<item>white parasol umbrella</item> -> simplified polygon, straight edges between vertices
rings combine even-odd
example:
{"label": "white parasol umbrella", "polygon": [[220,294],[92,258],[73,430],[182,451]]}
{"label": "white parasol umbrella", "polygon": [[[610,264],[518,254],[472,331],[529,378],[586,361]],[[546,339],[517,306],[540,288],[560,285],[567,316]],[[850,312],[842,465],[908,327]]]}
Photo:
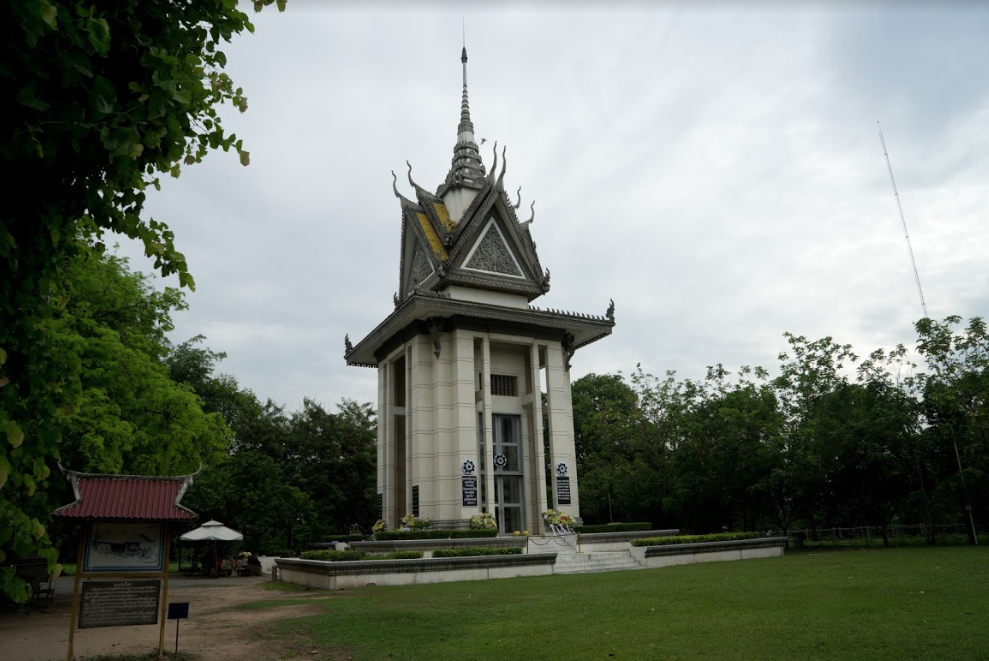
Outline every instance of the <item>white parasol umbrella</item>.
{"label": "white parasol umbrella", "polygon": [[214,520],[210,520],[198,528],[191,531],[179,537],[183,541],[195,542],[202,541],[238,541],[243,539],[243,535],[239,532],[225,526],[221,523]]}

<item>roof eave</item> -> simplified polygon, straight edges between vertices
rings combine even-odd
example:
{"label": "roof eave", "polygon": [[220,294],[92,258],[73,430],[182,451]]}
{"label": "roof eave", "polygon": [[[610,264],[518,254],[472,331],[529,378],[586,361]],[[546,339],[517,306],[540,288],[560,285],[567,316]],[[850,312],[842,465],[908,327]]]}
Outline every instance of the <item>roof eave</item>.
{"label": "roof eave", "polygon": [[344,356],[349,366],[378,367],[379,361],[375,353],[400,331],[413,322],[436,316],[443,317],[462,316],[524,324],[571,333],[575,336],[575,348],[583,347],[611,334],[615,322],[613,318],[529,307],[518,308],[453,299],[433,292],[417,290]]}

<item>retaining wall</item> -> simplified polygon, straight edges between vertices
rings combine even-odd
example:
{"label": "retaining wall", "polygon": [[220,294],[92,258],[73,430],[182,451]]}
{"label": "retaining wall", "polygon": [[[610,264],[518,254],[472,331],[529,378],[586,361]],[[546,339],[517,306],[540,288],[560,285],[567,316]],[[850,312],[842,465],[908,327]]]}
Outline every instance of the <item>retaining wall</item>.
{"label": "retaining wall", "polygon": [[631,551],[634,558],[646,568],[655,568],[705,562],[727,561],[782,556],[788,539],[784,537],[772,537],[743,540],[641,547],[632,546]]}
{"label": "retaining wall", "polygon": [[552,574],[557,554],[533,555],[474,556],[470,557],[402,560],[350,561],[333,562],[280,558],[275,561],[279,580],[315,588],[334,590],[355,588],[370,585],[403,585],[548,575]]}

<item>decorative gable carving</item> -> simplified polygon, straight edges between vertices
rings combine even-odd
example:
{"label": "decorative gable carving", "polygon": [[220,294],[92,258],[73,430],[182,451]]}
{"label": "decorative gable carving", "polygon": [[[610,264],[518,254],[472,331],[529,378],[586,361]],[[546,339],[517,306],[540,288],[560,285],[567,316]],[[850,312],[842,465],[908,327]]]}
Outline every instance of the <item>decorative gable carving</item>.
{"label": "decorative gable carving", "polygon": [[490,218],[480,238],[474,245],[464,262],[464,269],[498,274],[511,277],[520,278],[525,277],[520,266],[506,243],[505,238],[494,220]]}
{"label": "decorative gable carving", "polygon": [[423,251],[421,242],[417,241],[414,246],[408,280],[408,285],[407,289],[410,291],[431,275],[434,271],[432,263]]}

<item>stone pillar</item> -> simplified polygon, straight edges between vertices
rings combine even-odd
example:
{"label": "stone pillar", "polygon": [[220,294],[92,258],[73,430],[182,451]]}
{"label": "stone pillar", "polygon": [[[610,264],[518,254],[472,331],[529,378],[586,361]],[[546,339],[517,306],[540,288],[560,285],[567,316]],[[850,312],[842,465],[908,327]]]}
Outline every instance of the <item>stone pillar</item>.
{"label": "stone pillar", "polygon": [[529,526],[535,534],[545,534],[545,528],[542,519],[542,512],[548,509],[546,492],[545,453],[543,438],[543,416],[541,395],[540,360],[540,345],[533,343],[530,348],[530,378],[532,386],[531,391],[532,398],[531,405],[531,412],[534,453],[535,457],[533,464],[534,475],[530,476],[528,480],[536,485],[536,491],[534,512],[535,518],[529,522]]}
{"label": "stone pillar", "polygon": [[410,438],[411,442],[411,467],[406,508],[408,514],[415,512],[415,488],[418,487],[419,514],[436,515],[423,505],[432,504],[433,457],[435,452],[434,441],[433,390],[435,386],[433,379],[433,359],[432,344],[428,337],[419,334],[411,343],[410,359],[411,381],[411,397],[408,402],[407,411],[411,418]]}
{"label": "stone pillar", "polygon": [[[551,474],[553,478],[554,507],[579,519],[579,499],[574,438],[571,392],[569,373],[565,368],[562,346],[559,342],[546,345],[548,426],[551,468]],[[571,496],[571,505],[560,505],[558,501],[559,496],[556,487],[556,466],[561,463],[567,464]]]}
{"label": "stone pillar", "polygon": [[483,407],[484,441],[483,451],[484,455],[483,459],[485,470],[485,500],[482,504],[488,512],[494,514],[495,500],[495,487],[493,457],[493,427],[492,406],[490,385],[491,377],[491,363],[490,340],[485,335],[482,339],[482,372],[481,383]]}
{"label": "stone pillar", "polygon": [[453,372],[453,393],[456,403],[454,414],[455,430],[454,434],[456,455],[452,473],[456,481],[454,489],[456,501],[456,509],[460,522],[458,527],[469,527],[469,518],[480,511],[480,484],[478,484],[478,506],[463,507],[461,485],[462,467],[463,462],[469,459],[474,462],[476,468],[473,475],[479,479],[480,457],[477,456],[478,449],[477,436],[477,416],[475,403],[474,338],[470,332],[459,329],[454,331],[451,343],[454,361]]}
{"label": "stone pillar", "polygon": [[382,500],[382,510],[379,515],[387,521],[392,521],[391,515],[394,508],[394,491],[395,485],[394,462],[394,438],[393,401],[390,384],[394,381],[391,374],[392,364],[389,360],[383,360],[378,366],[378,405],[377,452],[377,485],[376,496]]}

